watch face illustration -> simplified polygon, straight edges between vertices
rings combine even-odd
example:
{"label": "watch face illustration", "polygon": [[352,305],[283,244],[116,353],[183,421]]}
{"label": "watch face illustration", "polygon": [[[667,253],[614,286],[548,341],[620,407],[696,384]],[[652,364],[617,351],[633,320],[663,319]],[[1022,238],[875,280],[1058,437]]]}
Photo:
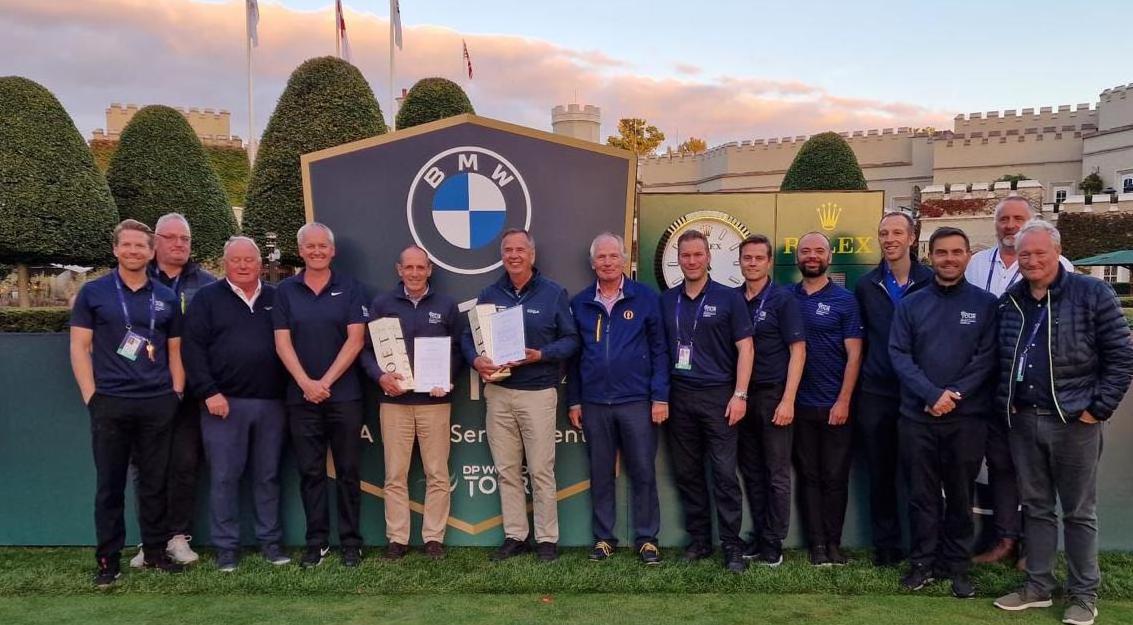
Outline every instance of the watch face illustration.
{"label": "watch face illustration", "polygon": [[671,288],[684,280],[678,261],[677,242],[682,233],[692,229],[701,231],[707,238],[712,259],[710,273],[712,279],[729,286],[738,286],[744,282],[738,260],[740,244],[751,234],[746,225],[729,214],[717,211],[693,211],[675,220],[665,231],[658,244],[655,257],[655,274],[662,289]]}

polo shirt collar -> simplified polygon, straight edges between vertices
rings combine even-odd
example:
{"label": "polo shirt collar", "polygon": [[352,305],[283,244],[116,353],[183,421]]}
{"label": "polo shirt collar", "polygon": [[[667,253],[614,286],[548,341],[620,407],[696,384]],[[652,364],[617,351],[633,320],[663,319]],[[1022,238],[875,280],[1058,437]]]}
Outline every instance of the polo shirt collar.
{"label": "polo shirt collar", "polygon": [[[330,278],[325,288],[319,293],[320,297],[324,293],[330,291],[332,287],[340,286],[338,273],[332,269],[330,271]],[[306,269],[302,269],[295,277],[298,283],[312,293],[314,293],[307,284],[306,286],[305,277]]]}
{"label": "polo shirt collar", "polygon": [[[518,293],[521,295],[531,290],[535,287],[541,276],[539,269],[533,266],[531,278]],[[510,293],[517,293],[511,280],[510,275],[505,271],[497,283],[501,288]]]}
{"label": "polo shirt collar", "polygon": [[[396,288],[395,286],[395,292],[397,297],[413,303],[414,301],[410,296],[405,286],[404,282],[399,280]],[[423,301],[432,294],[431,282],[427,282],[425,291],[422,295],[415,303],[419,303]]]}
{"label": "polo shirt collar", "polygon": [[251,298],[248,298],[244,291],[239,287],[234,284],[225,276],[225,281],[233,293],[241,299],[249,308],[249,309],[254,311],[254,305],[262,293],[263,280],[257,280],[257,287]]}
{"label": "polo shirt collar", "polygon": [[795,285],[796,292],[808,297],[811,297],[822,294],[829,290],[835,285],[834,281],[828,278],[827,283],[822,288],[815,292],[808,294],[805,289],[802,280]]}

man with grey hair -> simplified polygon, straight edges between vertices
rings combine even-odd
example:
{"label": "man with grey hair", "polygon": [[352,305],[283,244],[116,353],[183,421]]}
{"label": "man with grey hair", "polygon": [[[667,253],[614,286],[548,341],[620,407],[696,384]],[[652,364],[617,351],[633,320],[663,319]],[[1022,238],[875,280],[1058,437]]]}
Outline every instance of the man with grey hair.
{"label": "man with grey hair", "polygon": [[1056,585],[1054,570],[1059,542],[1058,502],[1061,506],[1068,575],[1065,594],[1069,602],[1062,622],[1071,625],[1090,625],[1094,622],[1100,577],[1097,555],[1096,483],[1102,444],[1102,424],[1113,415],[1133,379],[1133,351],[1129,330],[1112,289],[1102,281],[1066,270],[1060,263],[1060,232],[1044,220],[1031,220],[1014,235],[1019,267],[1023,280],[1008,288],[1000,303],[999,349],[1001,377],[997,396],[1000,413],[1010,429],[1009,443],[1017,472],[1026,519],[1025,530],[1027,549],[1025,585],[1018,591],[999,598],[994,605],[1010,612],[1051,605]]}
{"label": "man with grey hair", "polygon": [[[1019,495],[1016,472],[1010,453],[1006,424],[994,420],[989,424],[985,446],[985,455],[995,537],[995,541],[988,550],[973,557],[974,563],[993,563],[1019,556],[1022,520],[1019,510]],[[997,245],[973,254],[965,273],[966,281],[998,297],[1010,286],[1021,279],[1016,252],[1016,237],[1023,225],[1035,215],[1029,200],[1020,196],[1010,196],[997,203],[994,214]],[[1070,261],[1060,256],[1060,262],[1067,271],[1074,271]]]}
{"label": "man with grey hair", "polygon": [[668,350],[658,294],[623,274],[627,261],[623,238],[608,232],[597,235],[590,246],[590,259],[597,278],[595,284],[582,290],[571,300],[571,310],[581,343],[581,351],[573,360],[567,387],[569,415],[572,426],[584,430],[590,466],[593,534],[596,542],[589,558],[597,562],[609,558],[616,547],[616,463],[620,452],[632,486],[631,514],[636,551],[647,566],[661,564],[658,542],[660,516],[655,469],[659,425],[668,418]]}
{"label": "man with grey hair", "polygon": [[281,545],[283,537],[280,521],[279,467],[286,436],[287,419],[284,404],[285,373],[275,350],[271,315],[276,295],[275,286],[261,282],[262,261],[259,248],[250,237],[232,237],[224,247],[225,279],[201,288],[189,308],[185,321],[183,354],[190,390],[204,401],[197,406],[205,453],[210,470],[210,537],[217,550],[216,567],[227,573],[236,569],[240,544],[240,485],[243,474],[250,473],[254,506],[255,533],[264,558],[275,566],[290,562]]}
{"label": "man with grey hair", "polygon": [[535,242],[525,229],[508,229],[501,235],[500,246],[504,273],[496,282],[484,288],[477,297],[477,304],[493,304],[498,310],[523,306],[525,341],[525,358],[519,362],[497,363],[477,352],[470,329],[465,330],[461,341],[465,358],[486,382],[500,369],[510,369],[510,375],[502,380],[488,382],[484,389],[487,437],[498,476],[505,541],[491,558],[502,560],[530,551],[523,465],[526,460],[534,513],[535,552],[541,561],[554,561],[558,556],[557,484],[554,474],[558,388],[563,366],[578,350],[578,334],[569,309],[569,296],[564,288],[546,277],[535,266]]}

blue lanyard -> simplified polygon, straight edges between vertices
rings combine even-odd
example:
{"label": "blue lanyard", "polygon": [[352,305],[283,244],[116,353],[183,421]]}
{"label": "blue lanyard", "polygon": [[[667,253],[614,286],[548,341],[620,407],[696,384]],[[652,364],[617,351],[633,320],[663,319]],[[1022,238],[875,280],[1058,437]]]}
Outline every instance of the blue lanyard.
{"label": "blue lanyard", "polygon": [[[984,291],[990,291],[991,282],[996,268],[996,262],[998,259],[998,245],[993,252]],[[1013,284],[1020,274],[1020,269],[1018,266],[1018,260],[1016,260],[1017,269],[1003,289],[1005,290]]]}
{"label": "blue lanyard", "polygon": [[[692,330],[688,343],[690,345],[694,342],[695,334],[701,311],[706,302],[711,283],[711,279],[708,280],[701,294],[703,296],[696,310]],[[679,344],[682,337],[680,327],[681,319],[680,312],[682,296],[684,295],[684,288],[682,283],[681,291],[677,294],[676,314],[675,318],[676,332]]]}
{"label": "blue lanyard", "polygon": [[758,307],[753,316],[753,325],[757,325],[761,319],[762,312],[767,299],[769,297],[771,289],[773,285],[773,281],[769,280],[766,286],[764,287],[763,292],[760,298]]}
{"label": "blue lanyard", "polygon": [[[116,289],[119,301],[122,308],[124,317],[126,330],[132,332],[132,325],[124,294],[120,275],[118,273],[117,269],[114,269]],[[151,343],[155,335],[156,308],[155,294],[151,284],[150,304],[149,309],[150,314],[149,325],[150,332],[148,337]]]}
{"label": "blue lanyard", "polygon": [[1041,326],[1046,318],[1047,312],[1047,308],[1043,307],[1038,318],[1035,322],[1029,337],[1026,342],[1025,347],[1021,356],[1021,360],[1025,359],[1029,352],[1029,350],[1034,341]]}

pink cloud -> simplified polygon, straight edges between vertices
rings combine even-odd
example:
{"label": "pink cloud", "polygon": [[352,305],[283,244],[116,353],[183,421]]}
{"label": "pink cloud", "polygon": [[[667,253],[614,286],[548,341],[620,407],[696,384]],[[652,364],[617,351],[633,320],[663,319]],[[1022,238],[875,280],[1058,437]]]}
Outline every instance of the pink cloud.
{"label": "pink cloud", "polygon": [[[712,145],[743,138],[790,136],[822,131],[950,124],[951,115],[910,103],[842,97],[802,81],[776,81],[747,76],[705,77],[698,66],[681,63],[672,77],[636,74],[627,62],[597,50],[572,50],[547,41],[515,35],[465,35],[442,25],[404,25],[405,50],[397,55],[397,89],[407,88],[420,78],[437,75],[461,82],[480,114],[548,130],[552,106],[576,100],[603,107],[603,134],[611,134],[619,117],[646,117],[671,136],[701,136]],[[163,103],[178,106],[204,106],[231,110],[234,134],[247,135],[243,1],[207,4],[178,0],[56,0],[30,3],[17,0],[0,0],[0,58],[7,60],[3,71],[40,81],[58,95],[85,135],[104,124],[103,110],[110,102]],[[334,29],[332,11],[299,11],[261,0],[260,46],[255,53],[255,101],[257,129],[262,130],[291,70],[307,58],[334,53]],[[389,118],[388,21],[382,16],[348,10],[346,17],[355,64],[363,71]],[[466,80],[460,40],[467,41],[475,71],[474,81]]]}

